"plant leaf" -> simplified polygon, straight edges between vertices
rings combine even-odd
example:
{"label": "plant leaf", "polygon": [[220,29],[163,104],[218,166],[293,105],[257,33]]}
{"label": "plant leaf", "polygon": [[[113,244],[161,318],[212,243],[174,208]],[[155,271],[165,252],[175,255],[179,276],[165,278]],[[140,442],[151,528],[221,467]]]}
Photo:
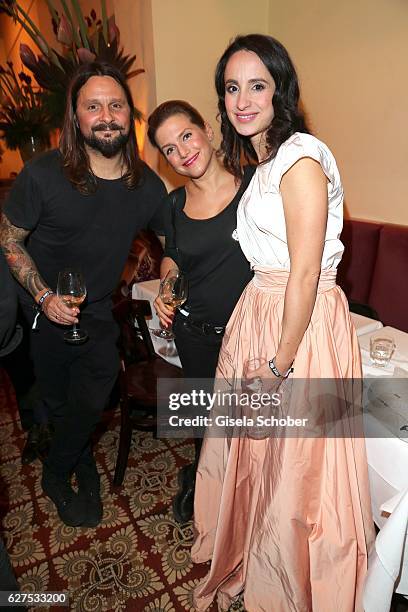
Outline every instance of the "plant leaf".
{"label": "plant leaf", "polygon": [[127,73],[127,79],[129,79],[133,77],[138,75],[139,74],[145,73],[145,70],[143,69],[137,69]]}
{"label": "plant leaf", "polygon": [[83,48],[78,48],[77,50],[77,54],[79,59],[81,63],[86,63],[95,61],[96,57],[96,54],[87,49]]}
{"label": "plant leaf", "polygon": [[66,46],[71,47],[73,42],[73,32],[72,27],[65,14],[62,14],[58,28],[57,36],[57,40]]}

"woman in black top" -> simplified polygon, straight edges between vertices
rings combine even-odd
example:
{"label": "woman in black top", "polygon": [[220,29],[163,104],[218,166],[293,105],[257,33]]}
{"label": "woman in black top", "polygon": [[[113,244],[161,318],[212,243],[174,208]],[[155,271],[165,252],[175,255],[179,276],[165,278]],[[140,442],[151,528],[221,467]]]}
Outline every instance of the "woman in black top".
{"label": "woman in black top", "polygon": [[[252,274],[236,238],[236,214],[238,203],[252,176],[254,170],[248,166],[241,181],[237,181],[223,166],[212,145],[213,131],[196,110],[186,102],[175,100],[166,102],[157,107],[149,118],[148,136],[151,143],[158,148],[176,172],[190,179],[185,186],[173,191],[169,196],[165,222],[166,244],[161,270],[161,278],[165,276],[170,269],[181,268],[188,280],[188,298],[181,311],[177,311],[174,322],[175,341],[186,378],[214,379],[224,328],[246,284],[251,280]],[[181,471],[179,478],[181,488],[174,501],[173,508],[176,519],[182,522],[191,519],[193,512],[195,475],[202,439],[195,439],[196,454],[195,462]],[[172,322],[174,312],[157,297],[155,301],[155,308],[163,326],[168,327]]]}

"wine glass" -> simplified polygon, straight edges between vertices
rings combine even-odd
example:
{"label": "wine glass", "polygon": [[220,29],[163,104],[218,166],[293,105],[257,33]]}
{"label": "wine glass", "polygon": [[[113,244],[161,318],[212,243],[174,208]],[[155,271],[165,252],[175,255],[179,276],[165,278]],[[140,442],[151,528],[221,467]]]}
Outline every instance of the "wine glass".
{"label": "wine glass", "polygon": [[[265,360],[255,358],[244,361],[242,374],[241,387],[241,392],[249,397],[249,402],[247,407],[244,402],[244,412],[248,417],[248,423],[255,423],[242,430],[242,435],[249,438],[259,440],[267,438],[269,434],[268,428],[262,424],[257,425],[257,420],[258,416],[265,418],[271,417],[274,411],[271,406],[270,400],[265,403],[267,394],[263,390],[263,379],[259,376],[252,375],[265,364]],[[262,404],[259,403],[259,397],[261,393],[264,399]]]}
{"label": "wine glass", "polygon": [[262,393],[262,380],[260,376],[253,377],[252,373],[257,370],[262,366],[264,362],[257,358],[253,359],[248,359],[244,361],[243,368],[241,385],[242,391],[250,394],[253,393]]}
{"label": "wine glass", "polygon": [[[183,304],[187,298],[187,280],[183,273],[179,270],[171,269],[160,284],[159,296],[165,304],[174,310]],[[170,341],[175,338],[171,329],[165,329],[163,328],[158,330],[152,330],[152,333],[156,336]]]}
{"label": "wine glass", "polygon": [[[86,286],[82,274],[75,270],[67,269],[60,272],[58,276],[57,291],[58,297],[70,308],[79,307],[81,303],[85,300],[86,294]],[[76,324],[74,322],[72,329],[64,333],[64,341],[70,344],[83,344],[88,338],[87,331],[78,329]]]}

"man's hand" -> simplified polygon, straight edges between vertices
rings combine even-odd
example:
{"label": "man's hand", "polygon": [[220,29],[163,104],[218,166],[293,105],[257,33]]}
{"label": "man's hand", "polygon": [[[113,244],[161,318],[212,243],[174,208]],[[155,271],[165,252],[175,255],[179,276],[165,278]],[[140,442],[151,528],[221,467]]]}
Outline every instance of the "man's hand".
{"label": "man's hand", "polygon": [[44,301],[42,305],[42,310],[46,316],[51,322],[69,326],[78,322],[77,316],[79,312],[79,308],[70,308],[64,304],[60,298],[54,294],[50,294]]}
{"label": "man's hand", "polygon": [[172,325],[175,312],[174,310],[165,304],[159,296],[157,296],[154,303],[155,310],[160,320],[161,325],[166,329]]}

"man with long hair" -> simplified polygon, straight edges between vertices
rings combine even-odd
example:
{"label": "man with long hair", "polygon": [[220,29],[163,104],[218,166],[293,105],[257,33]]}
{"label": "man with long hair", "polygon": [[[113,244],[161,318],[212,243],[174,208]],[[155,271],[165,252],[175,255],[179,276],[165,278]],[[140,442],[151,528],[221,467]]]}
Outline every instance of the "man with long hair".
{"label": "man with long hair", "polygon": [[[134,236],[143,228],[149,227],[160,233],[162,203],[166,194],[162,181],[139,158],[133,119],[134,107],[130,91],[123,75],[109,63],[95,62],[82,65],[71,80],[59,149],[51,151],[26,164],[16,181],[5,205],[0,231],[0,242],[12,273],[19,283],[20,297],[25,314],[38,329],[31,334],[31,350],[38,387],[48,410],[54,430],[50,451],[43,468],[42,488],[55,504],[63,523],[73,526],[96,526],[102,518],[98,473],[90,445],[90,439],[109,397],[119,369],[119,361],[116,343],[118,332],[112,318],[110,297],[119,279]],[[58,273],[65,268],[80,270],[85,278],[87,295],[81,314],[81,321],[89,336],[87,342],[75,346],[64,343],[63,335],[67,327],[78,321],[79,308],[66,306],[56,293]],[[80,490],[75,494],[69,479],[74,471]]]}

